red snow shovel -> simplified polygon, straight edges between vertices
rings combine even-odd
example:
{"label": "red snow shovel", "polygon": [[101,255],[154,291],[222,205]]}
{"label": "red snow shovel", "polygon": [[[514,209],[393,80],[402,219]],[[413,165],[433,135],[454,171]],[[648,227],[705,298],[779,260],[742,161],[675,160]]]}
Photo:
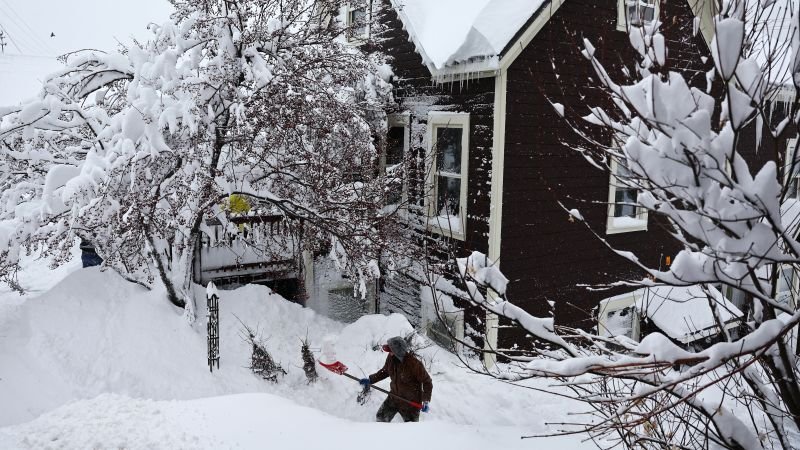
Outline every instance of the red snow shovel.
{"label": "red snow shovel", "polygon": [[[356,381],[360,381],[360,379],[347,373],[348,367],[342,363],[338,361],[328,364],[319,361],[319,364],[323,367],[337,374],[345,376]],[[422,404],[412,401],[406,399],[374,385],[370,385],[371,388],[388,395],[391,397],[404,402],[416,408],[421,410],[423,406]]]}

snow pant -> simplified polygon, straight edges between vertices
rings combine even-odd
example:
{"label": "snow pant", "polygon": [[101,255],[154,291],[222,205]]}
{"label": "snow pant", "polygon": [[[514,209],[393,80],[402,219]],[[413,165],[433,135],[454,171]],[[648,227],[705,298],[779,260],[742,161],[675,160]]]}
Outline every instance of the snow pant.
{"label": "snow pant", "polygon": [[398,407],[391,398],[387,398],[379,408],[376,414],[376,418],[377,422],[391,422],[395,415],[399,413],[405,422],[419,422],[420,411],[410,407]]}

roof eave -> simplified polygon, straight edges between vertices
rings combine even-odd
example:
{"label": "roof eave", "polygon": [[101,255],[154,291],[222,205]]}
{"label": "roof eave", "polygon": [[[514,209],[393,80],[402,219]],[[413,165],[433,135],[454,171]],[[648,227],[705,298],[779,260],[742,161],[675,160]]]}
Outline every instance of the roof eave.
{"label": "roof eave", "polygon": [[559,9],[567,0],[549,0],[543,4],[532,16],[524,27],[520,30],[503,50],[500,54],[500,70],[507,70],[519,56],[530,44],[533,40],[544,27],[555,15]]}

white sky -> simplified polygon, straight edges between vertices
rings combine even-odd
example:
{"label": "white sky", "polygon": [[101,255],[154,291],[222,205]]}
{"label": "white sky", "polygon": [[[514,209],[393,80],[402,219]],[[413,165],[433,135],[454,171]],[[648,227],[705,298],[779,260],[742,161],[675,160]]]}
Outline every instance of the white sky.
{"label": "white sky", "polygon": [[131,1],[111,0],[0,0],[0,24],[17,44],[19,51],[11,42],[6,48],[6,54],[25,54],[54,56],[71,50],[88,47],[104,49],[113,49],[116,44],[115,38],[127,43],[131,36],[145,37],[147,24],[151,22],[160,23],[167,20],[172,6],[165,0],[135,0]]}
{"label": "white sky", "polygon": [[0,0],[0,25],[7,33],[5,54],[0,56],[0,105],[15,103],[34,94],[44,76],[59,68],[53,57],[69,51],[86,48],[113,50],[119,41],[129,43],[132,37],[144,38],[148,37],[147,24],[153,22],[160,23],[168,19],[172,7],[166,0]]}

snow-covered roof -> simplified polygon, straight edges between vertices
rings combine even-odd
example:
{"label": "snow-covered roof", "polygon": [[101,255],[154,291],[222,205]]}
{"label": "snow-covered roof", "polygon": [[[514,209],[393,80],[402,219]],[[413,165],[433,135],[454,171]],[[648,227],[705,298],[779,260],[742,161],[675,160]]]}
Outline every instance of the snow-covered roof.
{"label": "snow-covered roof", "polygon": [[[797,12],[796,0],[776,0],[770,5],[765,7],[759,2],[750,3],[748,13],[749,18],[748,25],[755,28],[755,40],[752,44],[752,51],[756,59],[763,67],[770,66],[767,76],[767,80],[770,84],[791,87],[793,83],[791,66],[794,54],[798,51],[797,47],[800,43],[793,25],[798,16],[793,17]],[[795,1],[794,7],[790,4]]]}
{"label": "snow-covered roof", "polygon": [[[701,287],[697,286],[683,287],[660,286],[645,288],[635,291],[636,307],[640,314],[650,320],[669,337],[683,343],[688,343],[720,332],[709,305],[709,299]],[[716,304],[720,318],[725,325],[744,316],[742,312],[722,295],[717,289],[709,286],[709,291]]]}
{"label": "snow-covered roof", "polygon": [[512,39],[541,8],[546,0],[391,0],[399,16],[422,58],[435,77],[455,72],[466,73],[498,69],[501,55]]}

